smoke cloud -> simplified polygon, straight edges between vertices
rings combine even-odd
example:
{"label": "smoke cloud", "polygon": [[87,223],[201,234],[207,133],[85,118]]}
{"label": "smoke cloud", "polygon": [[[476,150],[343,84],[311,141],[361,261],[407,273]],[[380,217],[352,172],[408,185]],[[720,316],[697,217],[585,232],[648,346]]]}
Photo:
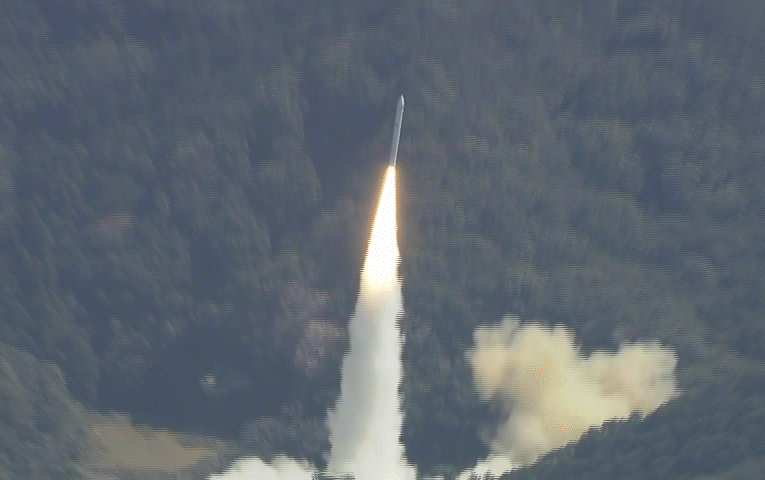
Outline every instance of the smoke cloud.
{"label": "smoke cloud", "polygon": [[475,386],[482,400],[499,400],[507,414],[506,420],[500,425],[492,442],[490,456],[471,473],[500,472],[509,470],[512,466],[532,463],[544,454],[578,439],[588,429],[601,426],[606,420],[627,419],[633,412],[645,416],[678,394],[674,373],[676,357],[673,351],[654,342],[623,345],[616,353],[596,352],[585,358],[578,350],[573,334],[561,325],[551,328],[535,324],[520,325],[516,318],[507,316],[499,326],[478,327],[474,333],[475,346],[466,353],[473,370]]}
{"label": "smoke cloud", "polygon": [[287,457],[279,456],[274,459],[271,464],[267,464],[260,459],[255,457],[250,457],[242,459],[236,462],[223,474],[209,476],[207,480],[311,480],[314,476],[311,468],[307,463],[298,461]]}

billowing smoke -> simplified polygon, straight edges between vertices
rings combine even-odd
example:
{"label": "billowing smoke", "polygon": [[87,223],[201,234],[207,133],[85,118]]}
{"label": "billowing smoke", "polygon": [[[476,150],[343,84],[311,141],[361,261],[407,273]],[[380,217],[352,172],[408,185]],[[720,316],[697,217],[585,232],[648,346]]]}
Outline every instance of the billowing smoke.
{"label": "billowing smoke", "polygon": [[300,462],[290,458],[281,456],[276,458],[268,465],[258,458],[253,457],[241,459],[236,462],[223,474],[209,476],[207,480],[308,480],[312,479],[311,467],[304,462]]}
{"label": "billowing smoke", "polygon": [[520,325],[514,317],[507,317],[500,325],[477,328],[474,333],[475,345],[466,355],[472,366],[476,390],[484,401],[498,400],[506,411],[507,417],[497,430],[491,445],[491,455],[471,473],[501,473],[516,465],[533,463],[542,455],[577,439],[588,429],[601,426],[607,420],[626,419],[633,413],[647,415],[678,394],[674,373],[676,357],[673,351],[654,342],[623,345],[616,353],[594,352],[587,358],[578,351],[572,332],[561,326],[550,328],[535,324]]}

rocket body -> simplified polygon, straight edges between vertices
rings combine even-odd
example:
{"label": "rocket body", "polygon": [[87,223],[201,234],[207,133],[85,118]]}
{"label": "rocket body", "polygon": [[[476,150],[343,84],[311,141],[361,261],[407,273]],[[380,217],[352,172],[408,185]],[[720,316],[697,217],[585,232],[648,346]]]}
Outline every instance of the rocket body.
{"label": "rocket body", "polygon": [[400,137],[402,120],[404,107],[404,98],[402,94],[398,99],[395,121],[392,142],[390,156],[390,166],[395,167],[397,160],[397,155]]}

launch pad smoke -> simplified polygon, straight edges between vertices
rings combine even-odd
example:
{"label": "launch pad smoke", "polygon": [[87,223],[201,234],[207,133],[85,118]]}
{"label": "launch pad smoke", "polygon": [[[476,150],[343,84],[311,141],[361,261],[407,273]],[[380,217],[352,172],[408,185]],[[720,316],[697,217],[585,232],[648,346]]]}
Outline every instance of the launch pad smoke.
{"label": "launch pad smoke", "polygon": [[474,332],[475,346],[466,353],[473,370],[475,387],[483,400],[498,400],[506,410],[507,418],[498,428],[492,443],[490,457],[472,473],[491,472],[500,473],[515,465],[532,463],[545,453],[578,439],[587,429],[601,426],[606,420],[627,419],[633,412],[645,416],[678,394],[674,374],[676,357],[673,351],[654,342],[622,345],[617,352],[593,352],[587,357],[580,354],[571,331],[561,326],[551,328],[535,324],[521,325],[515,317],[507,317],[498,326],[480,327]]}

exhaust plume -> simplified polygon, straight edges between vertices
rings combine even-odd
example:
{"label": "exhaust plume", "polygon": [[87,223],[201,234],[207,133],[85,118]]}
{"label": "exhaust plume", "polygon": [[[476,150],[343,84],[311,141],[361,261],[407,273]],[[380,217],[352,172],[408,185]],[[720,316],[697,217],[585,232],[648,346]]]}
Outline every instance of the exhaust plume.
{"label": "exhaust plume", "polygon": [[[399,441],[402,419],[398,389],[402,373],[401,359],[402,339],[397,320],[402,310],[401,286],[398,276],[399,252],[397,242],[395,168],[389,165],[374,220],[360,282],[360,290],[356,308],[349,325],[350,349],[342,362],[341,392],[335,408],[328,412],[327,423],[331,445],[327,473],[340,476],[351,475],[357,480],[407,480],[415,478],[414,468],[405,463],[403,446]],[[278,480],[294,480],[311,479],[313,472],[306,464],[284,457],[279,457],[269,465],[256,458],[246,458],[237,462],[223,474],[210,476],[209,480],[269,479]]]}
{"label": "exhaust plume", "polygon": [[414,478],[414,470],[404,462],[403,447],[399,440],[402,418],[398,389],[402,374],[401,359],[402,338],[396,321],[402,310],[401,286],[398,277],[399,250],[397,246],[395,168],[389,165],[375,216],[361,278],[360,291],[356,309],[349,326],[350,349],[342,363],[341,393],[335,408],[328,413],[327,423],[330,434],[331,449],[327,471],[337,474],[351,474],[358,480],[401,479]]}

